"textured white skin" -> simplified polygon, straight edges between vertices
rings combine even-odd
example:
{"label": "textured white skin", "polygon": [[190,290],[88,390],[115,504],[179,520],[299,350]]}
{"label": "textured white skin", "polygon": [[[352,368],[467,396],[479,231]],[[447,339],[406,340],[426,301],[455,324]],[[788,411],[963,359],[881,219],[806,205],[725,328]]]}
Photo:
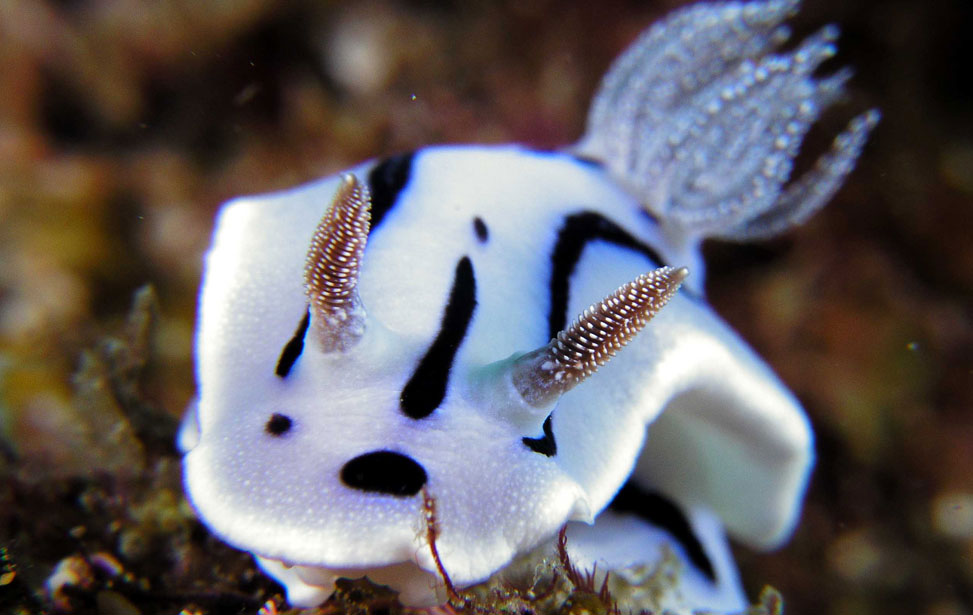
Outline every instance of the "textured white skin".
{"label": "textured white skin", "polygon": [[[410,455],[426,469],[438,507],[439,551],[454,582],[461,586],[481,581],[519,554],[550,538],[568,520],[591,521],[631,473],[649,425],[682,393],[704,390],[708,404],[668,414],[656,422],[674,432],[703,428],[707,446],[660,447],[645,475],[657,485],[672,473],[679,477],[674,495],[687,504],[713,508],[739,538],[758,545],[775,545],[793,526],[811,462],[811,434],[803,412],[770,371],[700,299],[678,294],[634,341],[597,374],[560,398],[552,417],[559,454],[550,458],[527,449],[520,438],[540,436],[543,413],[525,430],[521,409],[510,402],[509,382],[496,378],[496,362],[547,343],[549,257],[562,216],[584,210],[598,211],[672,258],[652,221],[597,168],[564,155],[535,153],[512,147],[449,147],[426,149],[415,157],[411,180],[366,247],[359,289],[368,317],[364,339],[346,354],[324,355],[309,342],[286,380],[273,373],[278,357],[305,310],[302,269],[309,238],[337,188],[337,176],[275,195],[234,201],[224,208],[208,260],[198,335],[199,441],[185,457],[187,491],[204,521],[227,542],[268,559],[315,568],[369,570],[410,560],[426,571],[435,570],[424,536],[420,496],[403,498],[365,493],[345,487],[337,478],[342,464],[361,453],[388,448]],[[445,401],[430,417],[416,421],[399,411],[398,394],[438,331],[458,259],[469,255],[476,275],[478,307],[453,366]],[[582,255],[573,279],[569,313],[576,313],[652,267],[642,255],[595,242]],[[265,433],[265,423],[274,411],[290,415],[295,428],[279,439]],[[424,595],[406,581],[414,605],[435,603],[440,597],[426,579]],[[491,231],[487,244],[478,243],[471,227],[474,216],[481,216]],[[323,597],[291,583],[291,596]],[[519,418],[505,421],[505,403]]]}
{"label": "textured white skin", "polygon": [[256,560],[263,571],[272,576],[286,588],[289,604],[299,607],[313,607],[325,601],[332,593],[335,581],[340,578],[359,578],[366,575],[373,582],[398,589],[400,602],[415,607],[428,607],[444,603],[448,597],[445,587],[436,575],[420,568],[410,561],[378,567],[371,567],[366,570],[351,568],[342,569],[307,566],[288,566],[279,561],[266,559],[257,556]]}

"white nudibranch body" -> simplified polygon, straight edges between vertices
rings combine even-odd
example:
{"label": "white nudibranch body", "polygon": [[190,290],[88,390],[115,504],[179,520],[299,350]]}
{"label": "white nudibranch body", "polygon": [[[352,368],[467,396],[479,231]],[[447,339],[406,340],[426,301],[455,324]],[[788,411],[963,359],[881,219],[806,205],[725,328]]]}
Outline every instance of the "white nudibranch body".
{"label": "white nudibranch body", "polygon": [[811,171],[793,180],[790,165],[810,124],[841,92],[846,72],[818,79],[811,72],[833,52],[834,28],[826,28],[787,53],[776,50],[787,34],[780,22],[796,10],[796,0],[691,5],[648,29],[612,67],[593,103],[587,133],[575,147],[546,153],[517,146],[436,146],[371,162],[289,191],[231,201],[220,213],[202,287],[197,342],[198,397],[181,433],[187,492],[200,516],[218,537],[255,555],[262,568],[285,585],[291,604],[310,607],[329,597],[336,577],[366,577],[397,589],[406,605],[433,605],[446,598],[425,530],[424,496],[436,501],[436,550],[452,582],[461,588],[483,581],[519,555],[550,542],[567,523],[568,549],[577,564],[609,569],[657,561],[668,550],[685,565],[667,606],[680,613],[702,608],[731,613],[747,605],[723,532],[755,547],[774,547],[794,528],[813,459],[812,431],[797,401],[758,357],[705,303],[699,243],[707,237],[742,239],[770,236],[800,222],[827,201],[850,171],[878,117],[873,110],[855,119]]}

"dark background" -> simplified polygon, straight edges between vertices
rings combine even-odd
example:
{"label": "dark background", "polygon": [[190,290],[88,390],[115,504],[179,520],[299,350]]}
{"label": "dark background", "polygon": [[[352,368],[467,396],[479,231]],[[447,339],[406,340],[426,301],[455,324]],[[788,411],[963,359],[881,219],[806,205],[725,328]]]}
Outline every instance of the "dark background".
{"label": "dark background", "polygon": [[[645,27],[681,2],[335,2],[244,0],[237,3],[117,0],[3,0],[0,13],[0,406],[5,437],[0,515],[1,564],[17,573],[15,608],[42,608],[30,596],[60,559],[76,552],[113,552],[134,578],[148,579],[155,590],[243,589],[258,597],[266,587],[247,562],[206,537],[179,496],[178,460],[162,441],[145,438],[137,422],[111,431],[112,417],[130,410],[115,371],[97,371],[112,349],[97,341],[120,332],[135,289],[151,281],[161,300],[153,358],[136,388],[157,417],[177,417],[193,393],[192,332],[200,264],[218,204],[232,196],[286,187],[339,170],[366,158],[443,142],[522,142],[541,147],[563,146],[580,136],[589,99],[611,60]],[[740,551],[741,570],[752,596],[767,582],[783,591],[790,613],[959,615],[973,612],[973,141],[971,2],[809,0],[793,23],[798,38],[831,21],[842,27],[839,55],[824,68],[855,67],[846,101],[828,113],[809,137],[806,149],[819,153],[854,113],[878,106],[884,116],[855,172],[833,202],[805,226],[777,240],[749,246],[707,245],[711,301],[774,366],[805,404],[817,431],[819,459],[802,524],[789,547],[770,555]]]}

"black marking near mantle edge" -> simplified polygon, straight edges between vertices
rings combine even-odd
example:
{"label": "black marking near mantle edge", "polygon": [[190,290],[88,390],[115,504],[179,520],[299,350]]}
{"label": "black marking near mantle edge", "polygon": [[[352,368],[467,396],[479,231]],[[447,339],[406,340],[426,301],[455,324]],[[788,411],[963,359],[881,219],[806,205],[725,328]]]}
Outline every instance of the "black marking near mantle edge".
{"label": "black marking near mantle edge", "polygon": [[278,360],[275,371],[277,376],[284,378],[288,375],[294,364],[302,353],[304,346],[304,341],[309,324],[309,309],[304,315],[291,339],[287,342],[282,351]]}
{"label": "black marking near mantle edge", "polygon": [[476,306],[476,285],[473,267],[469,257],[463,257],[456,266],[453,285],[444,313],[439,333],[421,360],[412,376],[401,392],[400,406],[404,414],[414,419],[421,419],[430,415],[442,402],[445,396],[449,375],[455,355],[466,334]]}
{"label": "black marking near mantle edge", "polygon": [[347,462],[340,471],[340,478],[345,485],[362,491],[404,497],[415,495],[427,483],[427,473],[421,465],[409,456],[393,451],[381,450],[360,455]]}
{"label": "black marking near mantle edge", "polygon": [[693,565],[711,581],[716,582],[716,574],[712,563],[685,516],[677,505],[657,492],[645,490],[630,481],[619,491],[608,507],[616,512],[631,513],[667,532],[682,546]]}
{"label": "black marking near mantle edge", "polygon": [[617,224],[600,214],[592,211],[583,211],[566,217],[558,235],[554,249],[551,255],[552,269],[549,283],[550,297],[548,320],[549,325],[548,338],[552,339],[567,326],[568,316],[567,309],[570,296],[570,279],[585,248],[591,242],[602,241],[634,250],[646,256],[651,262],[653,267],[659,267],[665,264],[661,256],[656,250],[639,240]]}
{"label": "black marking near mantle edge", "polygon": [[542,454],[549,457],[555,456],[557,452],[557,447],[554,435],[552,429],[552,416],[548,415],[543,424],[543,436],[539,438],[532,438],[526,437],[522,438],[523,443],[534,452]]}
{"label": "black marking near mantle edge", "polygon": [[381,223],[388,212],[395,204],[401,192],[409,182],[411,175],[414,152],[409,152],[388,157],[376,164],[368,173],[367,182],[371,198],[371,215],[369,233],[373,232]]}
{"label": "black marking near mantle edge", "polygon": [[278,437],[282,436],[289,432],[293,425],[293,421],[289,416],[278,413],[274,413],[265,425],[265,429],[268,434]]}

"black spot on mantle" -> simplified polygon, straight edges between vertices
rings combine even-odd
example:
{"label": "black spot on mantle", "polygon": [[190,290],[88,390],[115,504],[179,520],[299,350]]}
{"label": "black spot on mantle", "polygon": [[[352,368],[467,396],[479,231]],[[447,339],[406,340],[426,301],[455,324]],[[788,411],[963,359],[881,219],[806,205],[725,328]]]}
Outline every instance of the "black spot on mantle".
{"label": "black spot on mantle", "polygon": [[274,413],[270,418],[266,424],[265,429],[268,434],[279,437],[284,435],[289,432],[293,425],[293,422],[291,418],[285,415],[277,413]]}
{"label": "black spot on mantle", "polygon": [[479,217],[475,217],[473,221],[474,232],[477,238],[480,243],[486,243],[489,238],[489,231],[484,221]]}
{"label": "black spot on mantle", "polygon": [[530,438],[526,437],[522,438],[523,443],[534,452],[542,454],[549,457],[555,456],[557,452],[557,447],[551,424],[553,419],[549,414],[543,424],[543,436],[539,438]]}
{"label": "black spot on mantle", "polygon": [[402,497],[415,495],[427,483],[427,474],[423,467],[411,457],[394,451],[381,450],[360,455],[347,462],[340,471],[341,481],[349,487],[367,492],[384,494]]}
{"label": "black spot on mantle", "polygon": [[709,579],[715,583],[716,575],[713,565],[685,516],[675,503],[656,492],[645,490],[629,480],[621,489],[608,507],[616,512],[631,513],[669,533],[685,550],[692,564]]}
{"label": "black spot on mantle", "polygon": [[421,419],[430,415],[442,402],[445,396],[449,375],[456,353],[466,334],[476,306],[476,283],[472,264],[469,257],[464,257],[458,262],[455,272],[453,285],[438,334],[402,391],[400,397],[400,406],[404,414],[414,419]]}

